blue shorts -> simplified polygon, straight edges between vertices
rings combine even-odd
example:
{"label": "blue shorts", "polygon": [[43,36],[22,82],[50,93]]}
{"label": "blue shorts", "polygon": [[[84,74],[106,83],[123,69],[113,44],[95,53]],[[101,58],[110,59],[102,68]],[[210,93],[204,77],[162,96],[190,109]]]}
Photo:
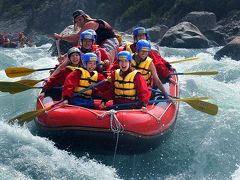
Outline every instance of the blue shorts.
{"label": "blue shorts", "polygon": [[70,100],[69,104],[73,105],[80,106],[88,108],[95,108],[94,102],[93,99],[89,98],[79,97],[81,96],[76,96],[74,97]]}

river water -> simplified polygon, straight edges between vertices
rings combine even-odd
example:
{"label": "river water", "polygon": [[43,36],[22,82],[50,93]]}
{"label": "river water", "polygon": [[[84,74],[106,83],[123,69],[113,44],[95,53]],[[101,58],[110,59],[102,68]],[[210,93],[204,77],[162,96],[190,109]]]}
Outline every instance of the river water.
{"label": "river water", "polygon": [[[34,123],[32,122],[22,127],[15,125],[8,125],[6,121],[15,116],[28,111],[34,110],[38,90],[30,90],[13,95],[6,93],[0,93],[0,179],[161,179],[173,180],[190,179],[232,179],[236,180],[240,178],[240,97],[240,63],[227,58],[217,61],[213,59],[213,55],[219,49],[215,48],[198,50],[190,49],[191,50],[182,49],[160,48],[161,53],[168,61],[193,57],[200,57],[203,60],[174,64],[174,67],[180,72],[207,71],[219,71],[219,74],[215,76],[195,76],[185,75],[179,76],[181,92],[181,97],[207,96],[211,97],[210,102],[219,105],[219,113],[215,116],[211,116],[195,110],[186,104],[181,103],[176,124],[173,132],[167,141],[161,144],[157,149],[140,154],[116,154],[113,165],[114,147],[112,153],[108,154],[102,154],[89,152],[85,152],[80,149],[74,152],[68,149],[59,148],[51,141],[46,138],[37,136]],[[35,69],[53,67],[57,63],[56,58],[50,56],[48,52],[50,44],[48,44],[35,48],[11,49],[0,49],[0,81],[14,81],[22,79],[40,79],[49,76],[47,71],[36,72],[26,77],[11,79],[6,76],[4,70],[9,67],[26,67]]]}

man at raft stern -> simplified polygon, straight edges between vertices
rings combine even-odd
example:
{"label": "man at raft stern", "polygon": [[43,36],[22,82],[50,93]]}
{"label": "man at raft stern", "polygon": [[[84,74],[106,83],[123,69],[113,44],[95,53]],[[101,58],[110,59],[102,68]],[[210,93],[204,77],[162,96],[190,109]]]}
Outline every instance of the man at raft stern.
{"label": "man at raft stern", "polygon": [[83,11],[81,10],[76,10],[73,14],[80,19],[78,19],[79,24],[81,27],[81,29],[78,34],[74,35],[65,36],[55,33],[54,34],[54,38],[57,39],[61,39],[66,41],[75,42],[79,42],[79,38],[81,33],[86,30],[91,29],[95,30],[97,35],[96,44],[105,49],[109,55],[110,57],[110,63],[113,63],[116,57],[117,51],[118,51],[119,43],[114,32],[112,27],[105,21],[100,19],[93,19]]}

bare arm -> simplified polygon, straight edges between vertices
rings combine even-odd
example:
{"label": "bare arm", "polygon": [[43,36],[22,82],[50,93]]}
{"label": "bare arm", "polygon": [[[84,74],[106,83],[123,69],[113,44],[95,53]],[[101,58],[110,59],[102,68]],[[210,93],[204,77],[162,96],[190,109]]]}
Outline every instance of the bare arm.
{"label": "bare arm", "polygon": [[63,36],[59,34],[55,33],[54,32],[54,37],[55,39],[59,39],[71,42],[78,42],[80,38],[81,33],[86,30],[89,29],[91,29],[96,30],[98,27],[99,26],[98,23],[97,23],[93,21],[88,21],[90,22],[86,22],[79,32],[76,34],[65,36],[65,35]]}
{"label": "bare arm", "polygon": [[69,63],[70,62],[68,58],[66,58],[64,62],[58,66],[56,70],[52,73],[50,77],[52,77],[59,73],[62,68],[66,67]]}
{"label": "bare arm", "polygon": [[161,89],[161,92],[166,96],[164,97],[168,97],[165,89],[158,76],[156,70],[155,66],[152,61],[150,65],[150,70],[153,76],[154,81],[159,89],[160,91]]}
{"label": "bare arm", "polygon": [[80,34],[80,33],[70,35],[66,36],[61,35],[56,33],[54,33],[54,38],[58,40],[58,39],[63,40],[70,42],[78,42]]}

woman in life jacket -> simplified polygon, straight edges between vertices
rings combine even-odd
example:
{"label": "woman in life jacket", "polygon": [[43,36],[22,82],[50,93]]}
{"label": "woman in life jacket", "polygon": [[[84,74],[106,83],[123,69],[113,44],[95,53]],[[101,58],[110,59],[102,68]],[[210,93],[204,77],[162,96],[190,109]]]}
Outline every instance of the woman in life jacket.
{"label": "woman in life jacket", "polygon": [[[160,53],[155,50],[152,50],[152,48],[148,55],[151,59],[152,58],[154,64],[156,68],[156,70],[160,80],[164,83],[172,81],[171,77],[170,76],[170,71],[172,70],[176,70],[162,57],[161,57]],[[123,50],[126,50],[132,53],[135,53],[136,51],[136,43],[140,40],[148,40],[149,42],[149,35],[147,31],[144,27],[138,27],[133,30],[133,35],[134,43],[132,44],[129,43],[124,46]]]}
{"label": "woman in life jacket", "polygon": [[117,58],[119,65],[120,69],[118,69],[112,72],[111,77],[111,81],[110,85],[109,90],[104,93],[104,98],[101,103],[100,108],[105,108],[105,104],[108,100],[113,99],[113,104],[121,104],[126,103],[139,102],[135,105],[132,105],[132,106],[128,108],[142,108],[143,111],[146,111],[146,106],[150,98],[151,94],[146,83],[146,81],[139,71],[136,70],[131,68],[132,58],[131,54],[127,51],[123,51],[119,53],[118,54]]}
{"label": "woman in life jacket", "polygon": [[162,93],[164,94],[165,98],[171,99],[167,94],[165,89],[160,80],[157,74],[157,72],[154,64],[152,59],[149,57],[149,53],[151,50],[151,45],[149,41],[145,40],[139,40],[136,44],[136,52],[133,56],[132,67],[133,67],[139,71],[143,76],[147,82],[147,84],[150,88],[153,84],[152,79],[153,78],[155,84]]}
{"label": "woman in life jacket", "polygon": [[103,84],[94,89],[91,89],[83,93],[76,96],[74,96],[74,93],[80,92],[80,91],[93,85],[100,81],[104,80],[105,78],[104,76],[96,71],[95,70],[97,66],[98,62],[98,58],[96,54],[92,53],[87,53],[83,55],[83,68],[78,68],[74,71],[69,74],[66,79],[64,85],[63,89],[62,98],[64,99],[63,103],[63,107],[64,106],[68,104],[80,106],[88,108],[95,108],[93,97],[98,97],[98,91],[103,92],[106,88],[105,84]]}
{"label": "woman in life jacket", "polygon": [[55,101],[61,100],[62,92],[62,87],[64,83],[67,76],[78,67],[81,67],[82,65],[80,53],[80,49],[74,47],[69,49],[67,54],[70,61],[69,65],[61,69],[59,73],[55,75],[50,77],[46,82],[43,87],[42,92],[40,95],[40,97],[50,96],[53,100],[57,100]]}
{"label": "woman in life jacket", "polygon": [[77,34],[69,35],[63,35],[65,36],[55,33],[54,34],[54,38],[57,39],[73,42],[79,42],[79,38],[81,33],[86,30],[91,29],[95,30],[97,35],[96,44],[105,49],[108,54],[110,58],[110,62],[113,63],[116,57],[119,45],[119,43],[114,32],[112,27],[105,21],[100,19],[93,19],[88,15],[81,10],[76,10],[73,14],[74,17],[77,18],[80,25],[81,26],[81,30]]}

